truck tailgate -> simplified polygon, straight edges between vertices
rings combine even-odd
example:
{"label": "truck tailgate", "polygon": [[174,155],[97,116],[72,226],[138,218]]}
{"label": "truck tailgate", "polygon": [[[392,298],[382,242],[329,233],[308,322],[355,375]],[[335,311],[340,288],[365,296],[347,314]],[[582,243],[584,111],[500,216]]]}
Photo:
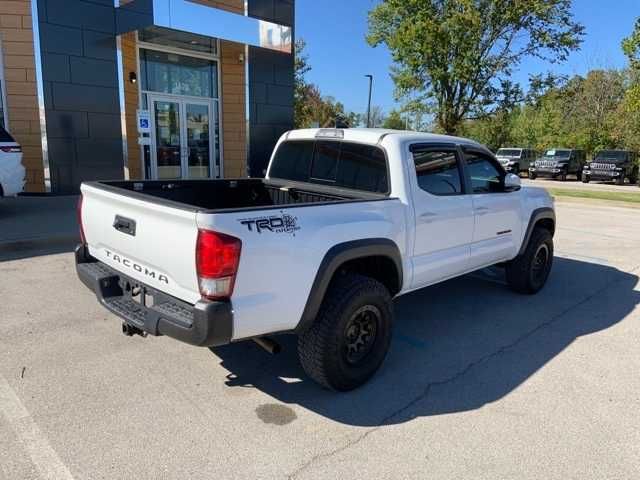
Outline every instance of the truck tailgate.
{"label": "truck tailgate", "polygon": [[198,231],[196,223],[196,212],[150,202],[105,190],[89,185],[83,185],[81,189],[83,197],[82,204],[82,222],[89,252],[94,257],[127,276],[177,298],[193,304],[200,299],[195,262],[195,250]]}

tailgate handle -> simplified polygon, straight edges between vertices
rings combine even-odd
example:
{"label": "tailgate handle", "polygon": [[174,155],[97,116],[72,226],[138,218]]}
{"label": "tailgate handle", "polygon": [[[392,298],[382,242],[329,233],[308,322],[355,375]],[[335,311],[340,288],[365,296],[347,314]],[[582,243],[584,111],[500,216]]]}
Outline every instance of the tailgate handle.
{"label": "tailgate handle", "polygon": [[136,236],[136,224],[135,220],[130,219],[117,215],[116,215],[114,220],[113,227],[117,230],[121,232],[132,236]]}

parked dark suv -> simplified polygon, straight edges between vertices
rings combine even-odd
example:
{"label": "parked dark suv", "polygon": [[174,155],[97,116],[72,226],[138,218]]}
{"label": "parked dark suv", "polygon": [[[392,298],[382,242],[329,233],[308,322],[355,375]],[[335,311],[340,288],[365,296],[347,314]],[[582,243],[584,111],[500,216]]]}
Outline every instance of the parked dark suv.
{"label": "parked dark suv", "polygon": [[539,176],[544,177],[558,178],[563,181],[567,180],[567,175],[571,174],[575,174],[578,180],[582,180],[582,171],[586,161],[586,156],[584,150],[564,149],[552,149],[546,151],[545,154],[536,160],[529,169],[529,178],[533,180]]}
{"label": "parked dark suv", "polygon": [[630,184],[635,184],[638,179],[638,172],[639,168],[638,161],[638,157],[636,152],[617,150],[604,150],[599,152],[593,160],[593,161],[584,166],[582,182],[587,183],[592,180],[610,181],[614,181],[622,186],[628,177]]}

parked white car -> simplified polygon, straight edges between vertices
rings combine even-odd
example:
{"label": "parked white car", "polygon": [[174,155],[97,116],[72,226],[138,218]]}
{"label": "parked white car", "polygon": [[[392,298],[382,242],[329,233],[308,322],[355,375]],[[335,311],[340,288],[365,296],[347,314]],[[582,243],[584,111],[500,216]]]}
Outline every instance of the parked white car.
{"label": "parked white car", "polygon": [[22,163],[22,148],[6,130],[0,126],[0,197],[7,197],[14,196],[23,191],[25,181],[25,169]]}
{"label": "parked white car", "polygon": [[495,264],[505,268],[508,285],[517,292],[532,294],[542,289],[553,266],[554,203],[545,189],[521,187],[519,176],[507,174],[493,154],[480,144],[461,138],[388,130],[324,129],[292,131],[284,134],[275,149],[266,178],[211,180],[207,181],[91,182],[83,184],[79,213],[82,243],[76,251],[77,273],[105,307],[123,319],[124,334],[165,335],[198,346],[215,346],[252,338],[269,350],[273,345],[271,336],[286,332],[298,334],[298,353],[305,372],[321,385],[336,390],[349,390],[363,384],[380,367],[390,343],[394,318],[391,298]]}

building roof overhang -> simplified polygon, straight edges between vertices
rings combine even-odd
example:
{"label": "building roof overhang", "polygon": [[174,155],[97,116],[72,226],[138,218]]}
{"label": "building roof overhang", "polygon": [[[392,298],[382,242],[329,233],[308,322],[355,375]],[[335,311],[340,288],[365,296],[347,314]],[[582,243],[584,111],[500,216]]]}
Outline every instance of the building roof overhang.
{"label": "building roof overhang", "polygon": [[116,27],[118,35],[154,26],[165,28],[222,39],[291,54],[293,36],[292,27],[271,22],[231,12],[199,3],[191,0],[134,0],[116,9]]}

